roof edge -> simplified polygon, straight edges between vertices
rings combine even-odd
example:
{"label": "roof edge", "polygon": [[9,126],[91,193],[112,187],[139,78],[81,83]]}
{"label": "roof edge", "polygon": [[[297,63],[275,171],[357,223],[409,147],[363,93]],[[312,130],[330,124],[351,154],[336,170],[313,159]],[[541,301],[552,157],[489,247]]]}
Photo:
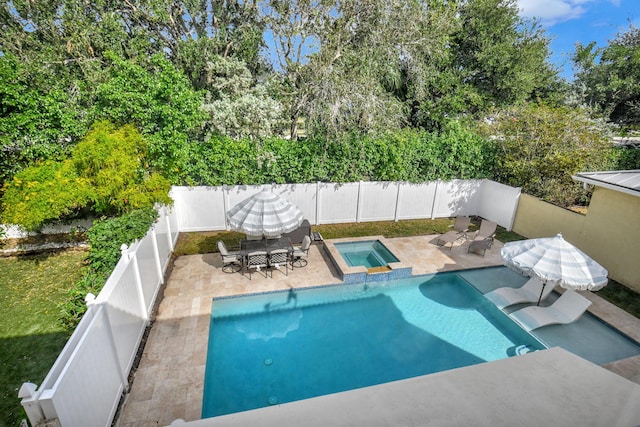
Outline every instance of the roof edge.
{"label": "roof edge", "polygon": [[640,197],[640,191],[627,187],[610,183],[605,181],[586,176],[584,176],[585,174],[604,173],[618,173],[631,172],[640,173],[640,170],[630,170],[628,171],[609,171],[593,172],[579,173],[572,175],[572,179],[590,185],[597,186],[620,192],[634,196]]}

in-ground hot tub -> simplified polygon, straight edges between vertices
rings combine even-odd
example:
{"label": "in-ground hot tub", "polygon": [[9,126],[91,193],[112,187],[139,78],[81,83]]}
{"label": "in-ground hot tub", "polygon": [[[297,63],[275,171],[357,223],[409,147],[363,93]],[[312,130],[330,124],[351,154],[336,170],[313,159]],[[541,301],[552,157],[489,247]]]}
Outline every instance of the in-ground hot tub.
{"label": "in-ground hot tub", "polygon": [[339,239],[324,241],[324,247],[325,251],[344,282],[349,283],[372,281],[381,281],[412,276],[412,267],[405,266],[385,243],[385,238],[380,236],[363,239]]}
{"label": "in-ground hot tub", "polygon": [[335,243],[335,247],[349,266],[353,267],[360,266],[364,266],[368,268],[382,267],[392,263],[399,262],[395,255],[379,240],[365,240],[367,241],[349,242],[341,242]]}

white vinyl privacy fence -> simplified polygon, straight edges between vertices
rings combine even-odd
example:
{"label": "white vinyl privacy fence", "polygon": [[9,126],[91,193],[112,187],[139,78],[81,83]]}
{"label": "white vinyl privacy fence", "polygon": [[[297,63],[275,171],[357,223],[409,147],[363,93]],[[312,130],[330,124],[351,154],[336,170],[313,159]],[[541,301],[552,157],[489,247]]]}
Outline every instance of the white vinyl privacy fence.
{"label": "white vinyl privacy fence", "polygon": [[[123,392],[128,388],[128,378],[163,280],[179,232],[217,230],[227,229],[225,214],[232,206],[261,190],[263,186],[225,186],[221,187],[174,187],[171,194],[174,201],[173,209],[161,208],[159,219],[143,239],[123,248],[123,255],[98,297],[87,299],[88,309],[41,385],[24,383],[18,393],[30,421],[34,426],[56,418],[62,427],[111,425]],[[340,223],[446,217],[461,215],[476,215],[496,222],[507,229],[511,229],[521,190],[486,180],[456,180],[415,184],[403,182],[363,182],[339,184],[322,183],[277,185],[270,186],[273,191],[297,205],[312,224]]]}
{"label": "white vinyl privacy fence", "polygon": [[[301,184],[269,185],[272,191],[293,203],[300,209],[311,224],[321,224],[340,223],[449,217],[459,215],[476,215],[493,221],[510,230],[513,222],[521,189],[507,186],[488,180],[454,180],[422,183],[393,182],[319,183]],[[264,186],[224,186],[220,187],[173,187],[171,194],[178,217],[180,232],[223,230],[228,229],[225,213],[236,204],[261,190]]]}
{"label": "white vinyl privacy fence", "polygon": [[143,239],[134,243],[129,247],[123,246],[121,259],[98,296],[87,298],[87,311],[41,385],[36,390],[36,384],[24,383],[18,393],[32,426],[50,419],[57,419],[61,426],[110,426],[118,406],[122,393],[128,389],[128,377],[146,328],[178,235],[177,219],[175,212],[161,207],[159,219]]}

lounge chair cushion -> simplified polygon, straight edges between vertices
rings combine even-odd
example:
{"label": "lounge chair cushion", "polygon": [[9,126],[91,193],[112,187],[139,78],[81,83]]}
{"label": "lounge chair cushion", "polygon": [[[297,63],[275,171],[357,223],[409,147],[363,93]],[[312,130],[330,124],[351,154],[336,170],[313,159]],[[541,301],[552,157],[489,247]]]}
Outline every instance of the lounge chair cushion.
{"label": "lounge chair cushion", "polygon": [[570,323],[578,319],[587,309],[591,305],[591,301],[571,290],[567,290],[550,306],[546,307],[532,306],[521,309],[508,315],[528,331],[552,324],[565,324]]}
{"label": "lounge chair cushion", "polygon": [[499,288],[485,294],[484,296],[495,304],[498,308],[502,308],[519,303],[523,303],[527,302],[532,303],[537,303],[538,299],[543,300],[553,291],[554,287],[553,285],[547,285],[543,287],[543,283],[536,277],[532,277],[521,287],[518,288],[504,287]]}

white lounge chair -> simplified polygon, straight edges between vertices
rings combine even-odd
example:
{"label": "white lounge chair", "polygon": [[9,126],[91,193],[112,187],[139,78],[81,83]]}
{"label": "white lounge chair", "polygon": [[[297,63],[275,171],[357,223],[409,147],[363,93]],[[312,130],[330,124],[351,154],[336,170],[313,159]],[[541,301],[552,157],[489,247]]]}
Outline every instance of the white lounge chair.
{"label": "white lounge chair", "polygon": [[592,303],[587,299],[572,290],[567,290],[550,306],[546,307],[532,306],[521,309],[508,315],[528,331],[552,324],[565,324],[570,323],[578,319],[587,309]]}
{"label": "white lounge chair", "polygon": [[518,288],[504,287],[499,288],[485,294],[484,296],[496,305],[500,309],[514,304],[527,302],[536,303],[545,299],[553,290],[555,286],[549,285],[543,286],[543,283],[536,277],[532,277],[521,287]]}

